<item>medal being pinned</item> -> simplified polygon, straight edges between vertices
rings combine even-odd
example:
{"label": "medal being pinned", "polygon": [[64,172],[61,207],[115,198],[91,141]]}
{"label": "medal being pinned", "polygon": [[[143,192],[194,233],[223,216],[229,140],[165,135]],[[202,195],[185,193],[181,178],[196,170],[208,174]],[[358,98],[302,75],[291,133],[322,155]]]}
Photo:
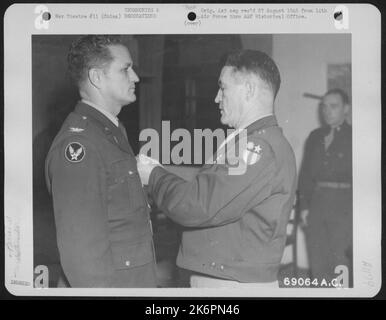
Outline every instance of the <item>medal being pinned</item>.
{"label": "medal being pinned", "polygon": [[82,161],[85,155],[85,149],[83,145],[77,142],[70,142],[65,149],[65,158],[69,161],[73,163],[77,163]]}

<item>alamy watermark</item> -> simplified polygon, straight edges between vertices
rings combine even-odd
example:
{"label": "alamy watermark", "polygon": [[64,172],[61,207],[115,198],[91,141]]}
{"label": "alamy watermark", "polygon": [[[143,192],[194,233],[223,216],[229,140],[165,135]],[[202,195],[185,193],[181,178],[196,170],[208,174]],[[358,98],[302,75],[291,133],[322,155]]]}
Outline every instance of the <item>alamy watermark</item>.
{"label": "alamy watermark", "polygon": [[[224,130],[220,128],[213,131],[209,129],[194,129],[193,135],[186,129],[180,128],[170,131],[170,121],[162,121],[161,128],[161,138],[157,130],[150,128],[144,129],[140,132],[139,141],[146,142],[141,148],[139,153],[150,157],[165,165],[172,164],[176,165],[187,164],[194,164],[198,165],[209,164],[227,164],[229,175],[240,175],[245,173],[247,168],[247,164],[252,164],[246,158],[248,157],[247,130],[245,129],[238,130],[232,129]],[[177,142],[172,149],[171,142]],[[215,141],[217,146],[215,149]]]}

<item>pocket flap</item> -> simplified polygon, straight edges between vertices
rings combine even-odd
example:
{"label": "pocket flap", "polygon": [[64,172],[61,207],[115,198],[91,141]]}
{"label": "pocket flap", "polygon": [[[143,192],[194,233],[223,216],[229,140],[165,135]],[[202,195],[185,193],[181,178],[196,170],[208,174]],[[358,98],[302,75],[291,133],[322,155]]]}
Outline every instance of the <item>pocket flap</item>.
{"label": "pocket flap", "polygon": [[139,176],[137,171],[136,162],[134,162],[130,159],[121,159],[123,160],[118,160],[113,162],[110,167],[110,172],[108,181],[109,185],[115,184],[118,183],[122,183],[130,177],[134,177]]}
{"label": "pocket flap", "polygon": [[154,260],[153,246],[151,241],[142,242],[134,244],[126,242],[118,242],[112,243],[112,249],[114,264],[116,269],[125,269],[140,266],[149,263]]}

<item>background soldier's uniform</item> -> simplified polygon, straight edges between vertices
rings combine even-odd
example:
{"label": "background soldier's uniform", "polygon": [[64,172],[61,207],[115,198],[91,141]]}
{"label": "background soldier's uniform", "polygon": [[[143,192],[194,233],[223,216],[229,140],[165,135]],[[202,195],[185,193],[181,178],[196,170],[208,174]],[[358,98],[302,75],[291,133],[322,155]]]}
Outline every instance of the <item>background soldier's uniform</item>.
{"label": "background soldier's uniform", "polygon": [[67,118],[52,145],[46,160],[46,174],[48,187],[53,199],[58,245],[62,267],[71,287],[156,287],[155,265],[151,225],[148,206],[138,173],[135,158],[127,139],[126,132],[115,125],[99,111],[83,103],[78,103],[74,111]]}
{"label": "background soldier's uniform", "polygon": [[331,280],[337,276],[333,271],[338,264],[348,266],[351,278],[352,274],[351,266],[352,262],[352,186],[352,133],[351,126],[345,122],[341,126],[335,129],[333,140],[327,149],[325,145],[326,139],[330,132],[330,127],[325,127],[314,130],[307,139],[302,169],[299,179],[300,210],[309,209],[307,236],[307,245],[312,276],[321,279]]}
{"label": "background soldier's uniform", "polygon": [[[235,159],[229,159],[223,164],[217,163],[203,167],[193,181],[187,182],[159,166],[152,170],[149,180],[149,189],[158,207],[176,222],[186,227],[183,233],[182,240],[176,264],[182,268],[224,279],[235,280],[241,282],[272,282],[277,280],[277,275],[286,241],[286,227],[293,204],[295,191],[296,169],[293,151],[278,126],[274,116],[269,116],[255,122],[247,128],[248,149],[243,151],[239,159],[243,165],[238,175],[230,175],[229,169],[238,170],[232,164]],[[235,143],[235,149],[238,150],[238,143],[245,143],[241,136],[239,141]]]}

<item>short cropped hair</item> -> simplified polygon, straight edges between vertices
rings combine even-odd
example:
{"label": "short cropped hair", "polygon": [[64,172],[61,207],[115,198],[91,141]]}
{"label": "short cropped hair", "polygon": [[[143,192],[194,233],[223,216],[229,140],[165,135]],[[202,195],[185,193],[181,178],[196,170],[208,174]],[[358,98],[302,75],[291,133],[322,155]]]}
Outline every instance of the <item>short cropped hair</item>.
{"label": "short cropped hair", "polygon": [[103,67],[111,62],[113,58],[108,48],[109,46],[122,44],[119,36],[111,35],[87,35],[81,37],[72,43],[67,58],[68,66],[68,70],[71,77],[75,82],[78,85],[87,78],[88,71],[94,67]]}
{"label": "short cropped hair", "polygon": [[268,55],[263,52],[255,50],[239,50],[228,55],[228,56],[225,62],[225,66],[230,66],[235,68],[235,70],[242,72],[253,73],[260,77],[261,80],[268,84],[272,91],[275,98],[279,90],[281,81],[280,74],[279,70],[276,64]]}
{"label": "short cropped hair", "polygon": [[324,96],[325,97],[332,94],[336,94],[340,96],[343,103],[343,105],[349,104],[349,98],[347,94],[344,90],[338,88],[335,88],[328,90]]}

